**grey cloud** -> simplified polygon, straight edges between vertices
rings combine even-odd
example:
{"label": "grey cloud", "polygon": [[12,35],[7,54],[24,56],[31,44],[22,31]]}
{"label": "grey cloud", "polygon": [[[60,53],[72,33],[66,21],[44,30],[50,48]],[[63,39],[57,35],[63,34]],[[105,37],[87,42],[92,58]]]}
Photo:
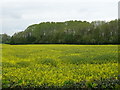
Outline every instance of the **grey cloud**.
{"label": "grey cloud", "polygon": [[49,21],[60,21],[77,20],[85,20],[89,21],[98,20],[109,20],[116,19],[117,17],[117,4],[118,0],[97,0],[99,1],[93,0],[3,0],[2,11],[3,28],[2,29],[3,33],[12,34],[15,32],[17,32],[23,30],[28,26],[32,24],[37,23]]}

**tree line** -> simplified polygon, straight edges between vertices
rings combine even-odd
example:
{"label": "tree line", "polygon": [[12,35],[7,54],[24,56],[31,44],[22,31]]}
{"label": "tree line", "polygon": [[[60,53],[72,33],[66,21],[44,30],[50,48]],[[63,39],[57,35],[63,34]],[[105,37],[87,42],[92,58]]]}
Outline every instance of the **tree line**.
{"label": "tree line", "polygon": [[116,19],[117,20],[107,21],[109,22],[103,21],[95,21],[91,22],[83,21],[76,21],[78,20],[73,21],[59,22],[43,22],[39,24],[35,24],[30,26],[25,29],[25,31],[20,32],[16,33],[12,36],[11,37],[6,34],[4,34],[0,35],[1,38],[2,36],[2,41],[0,41],[0,42],[10,44],[119,44],[118,39],[118,30],[119,32],[118,25],[118,20]]}

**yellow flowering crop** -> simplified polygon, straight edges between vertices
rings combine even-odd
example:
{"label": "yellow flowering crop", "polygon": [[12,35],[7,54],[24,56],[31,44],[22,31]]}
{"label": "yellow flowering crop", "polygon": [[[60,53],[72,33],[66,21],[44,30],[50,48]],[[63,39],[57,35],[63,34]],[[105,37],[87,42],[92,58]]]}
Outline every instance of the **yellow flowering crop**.
{"label": "yellow flowering crop", "polygon": [[99,87],[106,88],[115,88],[119,87],[118,82],[118,75],[120,75],[120,73],[118,73],[118,53],[115,53],[119,50],[117,45],[3,45],[2,48],[2,84],[3,88],[13,88],[17,87],[30,88],[53,87],[66,87],[91,88],[101,88]]}

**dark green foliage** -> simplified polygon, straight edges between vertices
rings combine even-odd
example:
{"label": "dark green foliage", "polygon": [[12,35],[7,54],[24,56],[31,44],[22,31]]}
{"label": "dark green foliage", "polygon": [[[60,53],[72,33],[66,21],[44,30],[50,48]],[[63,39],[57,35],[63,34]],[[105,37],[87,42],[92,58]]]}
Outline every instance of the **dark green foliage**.
{"label": "dark green foliage", "polygon": [[35,24],[30,26],[24,31],[17,33],[14,34],[11,38],[10,44],[116,44],[120,43],[118,41],[118,20],[114,20],[109,22],[101,21],[94,21],[90,23],[91,22],[81,21],[75,21],[57,22],[44,22],[39,24]]}
{"label": "dark green foliage", "polygon": [[10,39],[11,37],[6,34],[0,34],[0,43],[6,43],[6,44],[10,43]]}

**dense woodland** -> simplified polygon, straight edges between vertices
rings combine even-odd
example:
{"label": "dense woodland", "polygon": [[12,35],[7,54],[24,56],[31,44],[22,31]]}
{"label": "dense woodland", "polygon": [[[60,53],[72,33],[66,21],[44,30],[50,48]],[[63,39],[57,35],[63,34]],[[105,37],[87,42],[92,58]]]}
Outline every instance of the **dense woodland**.
{"label": "dense woodland", "polygon": [[57,22],[43,22],[39,24],[35,24],[30,26],[24,31],[16,33],[12,36],[11,37],[6,34],[4,34],[0,35],[1,38],[2,36],[2,41],[0,41],[0,42],[10,44],[119,44],[118,30],[118,20],[113,20],[108,22],[104,21],[95,21],[91,22],[83,21],[75,21]]}

